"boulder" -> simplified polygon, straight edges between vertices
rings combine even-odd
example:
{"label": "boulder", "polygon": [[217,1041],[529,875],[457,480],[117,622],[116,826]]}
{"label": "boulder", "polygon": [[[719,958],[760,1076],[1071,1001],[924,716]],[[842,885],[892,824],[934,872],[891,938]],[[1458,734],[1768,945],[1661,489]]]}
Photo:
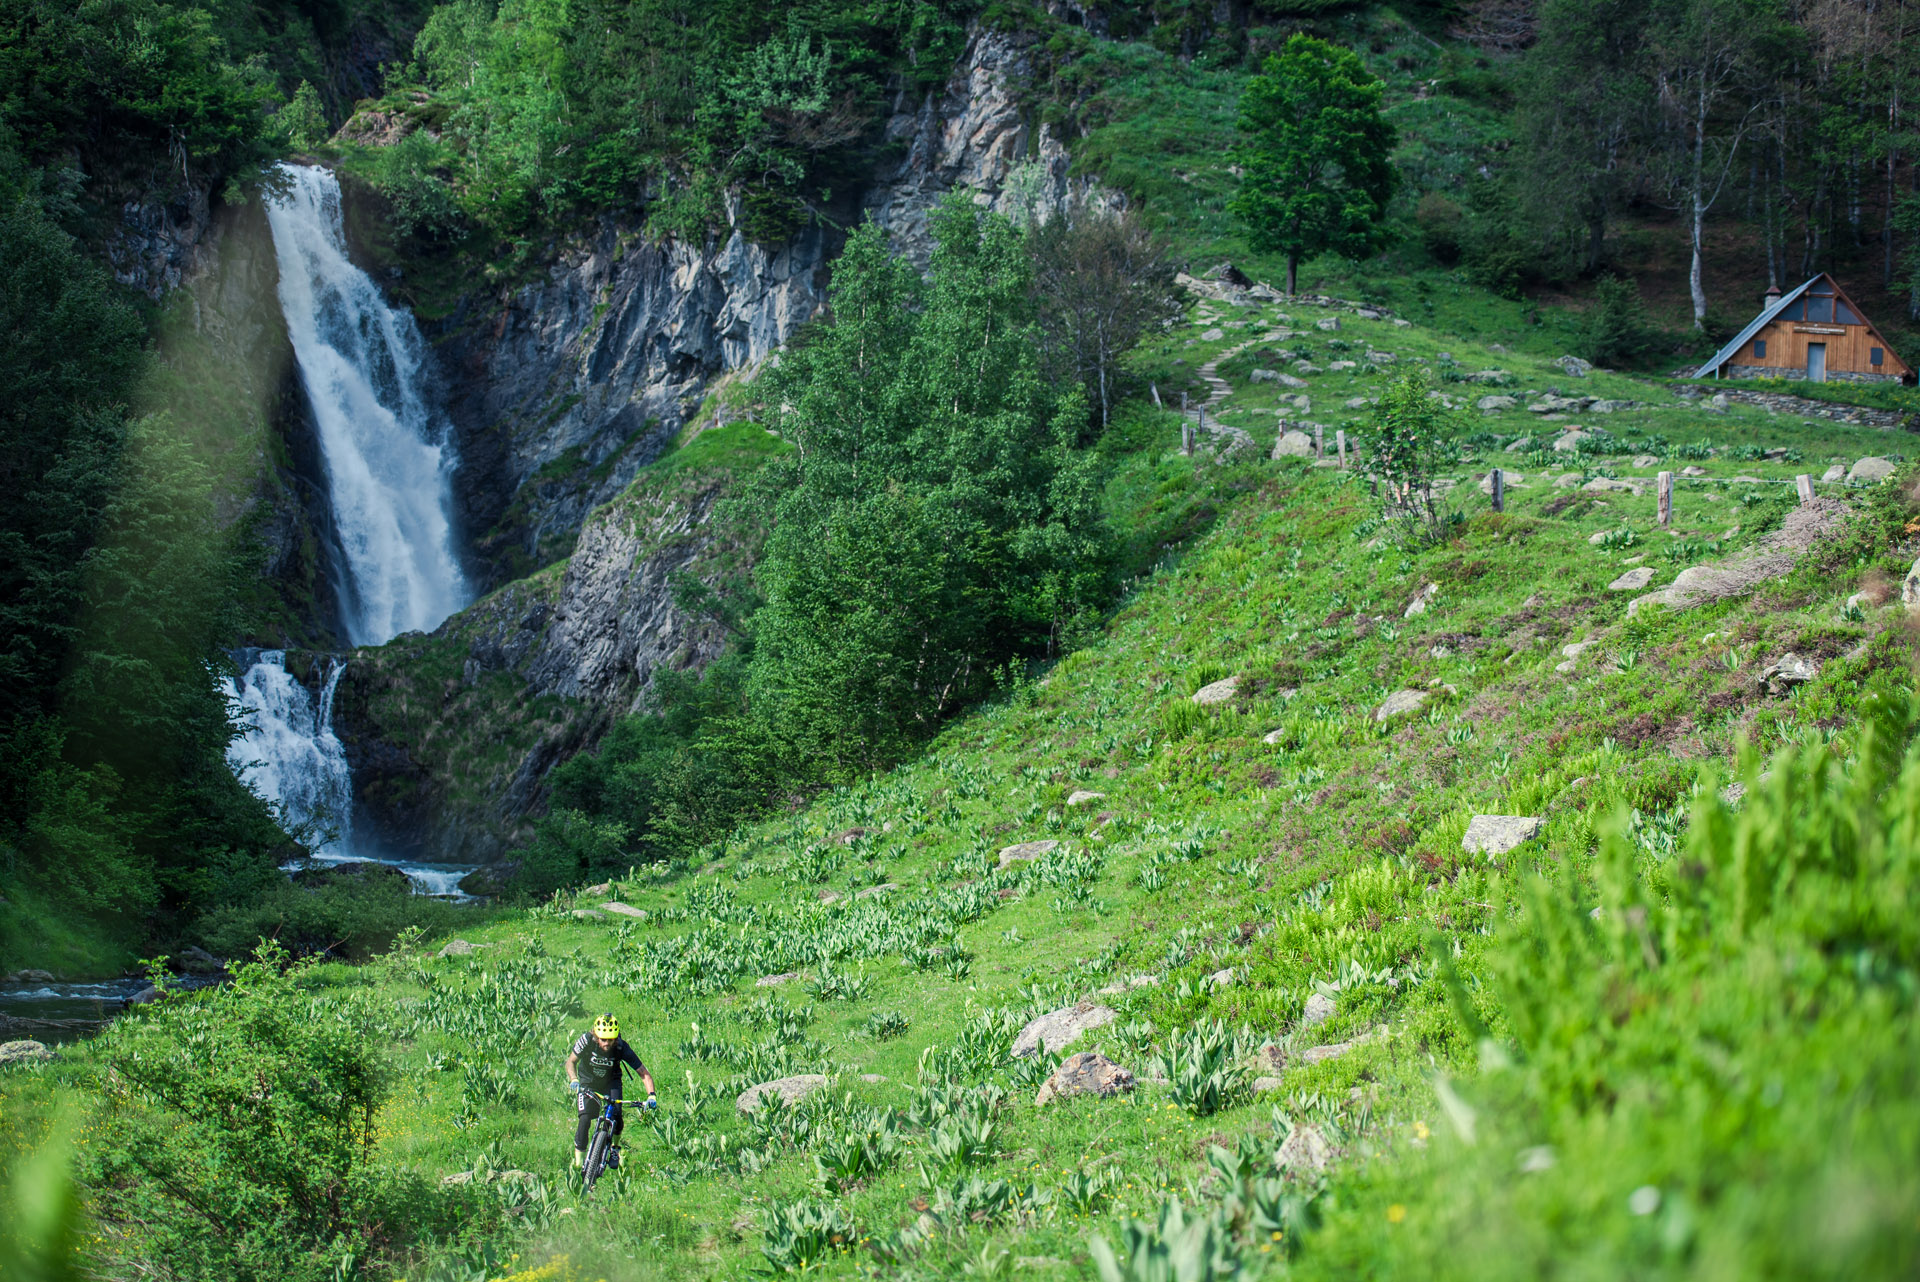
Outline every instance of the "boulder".
{"label": "boulder", "polygon": [[1655,575],[1654,568],[1646,566],[1639,566],[1625,572],[1607,584],[1607,590],[1616,592],[1641,590],[1649,586]]}
{"label": "boulder", "polygon": [[1700,408],[1716,412],[1724,412],[1729,408],[1730,400],[1726,393],[1716,393]]}
{"label": "boulder", "polygon": [[1209,684],[1196,691],[1190,698],[1193,703],[1204,706],[1230,702],[1238,690],[1239,676],[1230,676]]}
{"label": "boulder", "polygon": [[1350,360],[1335,360],[1329,362],[1326,368],[1329,372],[1342,373],[1351,372],[1358,368],[1358,364]]}
{"label": "boulder", "polygon": [[1588,408],[1589,412],[1600,414],[1608,414],[1616,412],[1622,412],[1634,408],[1636,403],[1630,400],[1610,399],[1600,399],[1593,402]]}
{"label": "boulder", "polygon": [[1259,1094],[1274,1092],[1282,1090],[1284,1085],[1281,1077],[1272,1075],[1263,1075],[1252,1078],[1251,1089],[1254,1093]]}
{"label": "boulder", "polygon": [[1758,684],[1763,691],[1778,696],[1788,694],[1791,689],[1814,679],[1818,673],[1818,664],[1789,650],[1762,670],[1758,677]]}
{"label": "boulder", "polygon": [[1368,361],[1377,365],[1386,365],[1396,363],[1398,359],[1397,355],[1389,351],[1374,350],[1370,349],[1365,353]]}
{"label": "boulder", "polygon": [[1384,722],[1394,717],[1417,712],[1425,705],[1429,697],[1429,692],[1422,690],[1402,689],[1389,695],[1374,713],[1374,722]]}
{"label": "boulder", "polygon": [[1228,967],[1209,974],[1204,981],[1213,988],[1229,987],[1235,979],[1234,968]]}
{"label": "boulder", "polygon": [[1278,436],[1270,457],[1277,459],[1284,457],[1313,457],[1314,451],[1312,439],[1305,433],[1297,430],[1289,430]]}
{"label": "boulder", "polygon": [[[1508,488],[1521,487],[1525,485],[1524,475],[1516,471],[1502,469],[1504,485]],[[1482,494],[1491,495],[1493,487],[1492,475],[1490,471],[1479,482],[1478,489]]]}
{"label": "boulder", "polygon": [[602,921],[607,920],[603,914],[591,908],[579,908],[572,911],[571,916],[576,919],[581,920]]}
{"label": "boulder", "polygon": [[1503,369],[1492,368],[1480,370],[1467,375],[1466,381],[1471,384],[1505,386],[1513,381],[1512,376],[1509,372]]}
{"label": "boulder", "polygon": [[1529,452],[1533,448],[1534,442],[1532,436],[1519,436],[1503,447],[1506,452],[1513,453],[1522,453]]}
{"label": "boulder", "polygon": [[1056,1052],[1078,1040],[1085,1032],[1110,1024],[1117,1018],[1117,1012],[1108,1006],[1087,1002],[1077,1004],[1040,1015],[1026,1024],[1015,1039],[1011,1053],[1015,1057],[1026,1057],[1042,1051]]}
{"label": "boulder", "polygon": [[1403,612],[1403,618],[1410,619],[1425,613],[1438,591],[1437,584],[1429,582],[1420,589]]}
{"label": "boulder", "polygon": [[1656,467],[1661,461],[1657,456],[1643,454],[1634,456],[1631,462],[1632,466],[1638,469],[1644,469]]}
{"label": "boulder", "polygon": [[1571,660],[1577,660],[1582,653],[1597,642],[1590,639],[1564,645],[1561,649],[1562,656]]}
{"label": "boulder", "polygon": [[755,987],[773,987],[787,983],[799,978],[800,972],[796,971],[789,971],[760,977],[755,982]]}
{"label": "boulder", "polygon": [[1050,852],[1060,844],[1057,840],[1049,839],[1020,843],[1003,848],[998,854],[998,869],[1003,870],[1017,862],[1030,861]]}
{"label": "boulder", "polygon": [[819,1074],[800,1074],[786,1077],[748,1087],[736,1099],[736,1112],[742,1115],[750,1114],[758,1109],[763,1099],[776,1096],[789,1105],[797,1102],[828,1084],[829,1077]]}
{"label": "boulder", "polygon": [[1642,492],[1642,487],[1630,481],[1604,477],[1594,477],[1580,486],[1582,492],[1597,493],[1607,493],[1611,492],[1630,493],[1637,496]]}
{"label": "boulder", "polygon": [[[1299,375],[1313,375],[1322,372],[1320,368],[1304,358],[1293,362],[1293,368]],[[1291,383],[1286,383],[1283,375],[1282,383],[1287,386],[1305,387],[1309,385],[1303,382]]]}
{"label": "boulder", "polygon": [[1065,1059],[1041,1087],[1035,1098],[1035,1106],[1043,1106],[1054,1100],[1083,1095],[1108,1097],[1132,1091],[1136,1084],[1135,1076],[1128,1070],[1096,1052],[1080,1052]]}
{"label": "boulder", "polygon": [[1496,856],[1504,854],[1538,835],[1544,826],[1544,820],[1538,817],[1501,815],[1476,815],[1471,818],[1462,842],[1462,848],[1468,852]]}
{"label": "boulder", "polygon": [[1338,318],[1328,317],[1315,321],[1315,329],[1325,332],[1337,332],[1341,327]]}
{"label": "boulder", "polygon": [[1566,432],[1553,442],[1551,448],[1557,452],[1577,452],[1579,444],[1592,438],[1592,434],[1578,429],[1573,429]]}
{"label": "boulder", "polygon": [[1509,410],[1517,408],[1519,403],[1515,397],[1507,395],[1488,395],[1478,398],[1475,403],[1476,408],[1483,412],[1495,412]]}
{"label": "boulder", "polygon": [[1413,322],[1404,318],[1394,317],[1391,323],[1396,328],[1410,328]]}
{"label": "boulder", "polygon": [[1354,1041],[1346,1041],[1310,1048],[1300,1053],[1300,1058],[1303,1063],[1310,1066],[1342,1056],[1350,1051],[1358,1043]]}
{"label": "boulder", "polygon": [[1576,488],[1582,483],[1581,473],[1563,473],[1555,478],[1553,483],[1556,488]]}
{"label": "boulder", "polygon": [[24,984],[32,983],[43,984],[57,982],[54,974],[43,969],[22,969],[6,976],[6,982]]}
{"label": "boulder", "polygon": [[1222,340],[1225,336],[1224,331],[1216,327],[1204,331],[1200,336],[1201,340],[1207,342],[1214,342]]}
{"label": "boulder", "polygon": [[609,881],[586,887],[583,893],[591,895],[606,895],[611,893],[613,884]]}
{"label": "boulder", "polygon": [[1920,609],[1920,559],[1916,561],[1901,583],[1900,600],[1910,609]]}
{"label": "boulder", "polygon": [[505,893],[510,887],[520,870],[519,861],[509,861],[501,864],[478,868],[461,879],[457,884],[460,893],[477,898],[487,898]]}
{"label": "boulder", "polygon": [[1316,1126],[1304,1122],[1295,1125],[1275,1155],[1275,1164],[1286,1170],[1304,1173],[1323,1173],[1332,1162],[1333,1148],[1323,1132]]}
{"label": "boulder", "polygon": [[1096,800],[1104,799],[1106,794],[1102,792],[1086,790],[1076,790],[1067,797],[1065,804],[1069,807],[1076,807],[1084,805]]}
{"label": "boulder", "polygon": [[603,912],[631,918],[644,918],[648,915],[645,910],[620,901],[609,901],[598,906]]}
{"label": "boulder", "polygon": [[1844,465],[1834,464],[1823,473],[1820,479],[1823,483],[1836,483],[1844,480],[1847,470]]}
{"label": "boulder", "polygon": [[223,962],[206,951],[195,946],[189,946],[182,950],[177,960],[180,969],[185,973],[197,975],[212,975],[224,973],[226,968]]}
{"label": "boulder", "polygon": [[1690,465],[1681,470],[1680,475],[1684,477],[1691,477],[1696,478],[1708,476],[1707,470],[1696,465]]}
{"label": "boulder", "polygon": [[855,894],[855,899],[866,899],[882,895],[889,892],[898,890],[902,888],[900,884],[888,882],[866,887]]}
{"label": "boulder", "polygon": [[474,944],[461,938],[455,938],[447,943],[439,952],[438,956],[442,958],[471,955],[477,950]]}
{"label": "boulder", "polygon": [[1584,378],[1590,375],[1593,369],[1593,365],[1584,359],[1568,354],[1556,359],[1553,364],[1570,377]]}
{"label": "boulder", "polygon": [[1137,975],[1108,984],[1097,990],[1097,995],[1118,995],[1141,988],[1157,986],[1160,982],[1158,976],[1149,974]]}
{"label": "boulder", "polygon": [[51,1061],[54,1057],[53,1052],[37,1040],[23,1039],[0,1043],[0,1065]]}
{"label": "boulder", "polygon": [[1299,1024],[1300,1029],[1310,1029],[1325,1023],[1335,1015],[1337,1008],[1334,1000],[1318,992],[1308,995]]}
{"label": "boulder", "polygon": [[1845,479],[1850,483],[1869,483],[1882,481],[1893,475],[1896,467],[1884,457],[1868,456],[1857,461],[1847,473]]}
{"label": "boulder", "polygon": [[165,994],[159,989],[153,986],[149,986],[130,996],[125,999],[125,1004],[129,1007],[148,1004],[160,1000]]}

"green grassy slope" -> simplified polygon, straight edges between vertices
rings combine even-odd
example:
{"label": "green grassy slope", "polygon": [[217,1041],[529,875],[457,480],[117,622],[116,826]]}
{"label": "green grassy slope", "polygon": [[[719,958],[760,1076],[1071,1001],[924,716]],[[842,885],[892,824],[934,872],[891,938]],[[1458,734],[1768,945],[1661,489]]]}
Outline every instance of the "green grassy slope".
{"label": "green grassy slope", "polygon": [[[1090,1234],[1120,1244],[1126,1222],[1178,1196],[1252,1273],[1272,1268],[1427,1276],[1450,1244],[1485,1243],[1490,1214],[1524,1212],[1540,1256],[1642,1261],[1688,1227],[1663,1219],[1647,1257],[1599,1216],[1649,1181],[1612,1152],[1603,1115],[1557,1141],[1595,1165],[1512,1191],[1513,1161],[1466,1148],[1481,1067],[1530,1042],[1504,997],[1502,949],[1526,916],[1536,870],[1592,894],[1596,852],[1613,814],[1633,814],[1632,857],[1654,868],[1687,838],[1689,808],[1741,758],[1790,745],[1858,749],[1864,692],[1910,687],[1911,643],[1900,609],[1842,604],[1897,555],[1898,521],[1815,553],[1753,595],[1680,613],[1635,614],[1608,584],[1636,562],[1667,583],[1682,565],[1739,551],[1782,520],[1787,477],[1896,439],[1742,409],[1713,415],[1617,375],[1572,381],[1539,360],[1346,314],[1336,335],[1311,328],[1311,308],[1204,306],[1140,364],[1171,377],[1292,315],[1323,365],[1332,339],[1397,356],[1351,373],[1306,375],[1316,407],[1376,393],[1391,370],[1448,350],[1465,371],[1501,363],[1519,391],[1555,386],[1658,406],[1611,415],[1608,453],[1499,452],[1520,431],[1571,426],[1519,411],[1484,417],[1453,472],[1463,520],[1444,544],[1398,542],[1360,475],[1264,457],[1277,429],[1275,387],[1238,380],[1222,414],[1258,447],[1224,463],[1174,453],[1175,418],[1135,405],[1109,442],[1112,508],[1144,569],[1102,633],[999,704],[957,721],[919,761],[736,836],[720,850],[478,926],[471,955],[438,958],[433,940],[369,966],[319,965],[300,974],[311,1018],[366,1030],[398,1074],[377,1126],[377,1164],[448,1188],[469,1227],[393,1277],[736,1277],[806,1246],[764,1216],[805,1205],[852,1236],[816,1263],[829,1277],[998,1275],[1091,1276]],[[659,1080],[667,1126],[630,1130],[629,1165],[583,1202],[565,1176],[571,1110],[559,1069],[567,1043],[597,1009],[616,1009]],[[1149,1079],[1164,1052],[1199,1053],[1215,1019],[1218,1109],[1194,1083],[1145,1081],[1130,1095],[1034,1106],[1054,1057],[1010,1060],[1011,1037],[1030,1016],[1097,996],[1118,1018],[1084,1041]],[[62,1085],[91,1091],[93,1066],[114,1054],[177,1055],[197,999],[122,1021],[89,1053],[0,1077],[16,1143]],[[1753,1087],[1792,1106],[1785,1147],[1802,1158],[1819,1146],[1821,1086],[1840,1064],[1789,1038],[1801,1075]],[[1680,489],[1673,532],[1654,527],[1652,494],[1550,483],[1651,475],[1638,453],[1706,472]],[[834,1078],[801,1109],[745,1120],[732,1102],[750,1084],[805,1071]],[[1496,859],[1463,852],[1460,838],[1475,813],[1542,816],[1541,836]],[[1523,1090],[1485,1088],[1481,1133],[1520,1133],[1549,1114]],[[1284,1137],[1309,1126],[1337,1153],[1327,1174],[1271,1166]],[[1787,649],[1818,661],[1819,675],[1786,698],[1764,693],[1754,674]],[[1521,474],[1504,515],[1487,513],[1474,478],[1491,462]],[[1424,707],[1382,722],[1375,712],[1394,690],[1424,691]],[[1058,841],[1041,859],[998,866],[1003,846]],[[1738,1018],[1709,1053],[1746,1066]],[[1195,690],[1229,676],[1239,683],[1224,703],[1194,704]],[[1876,1029],[1911,1027],[1910,995],[1896,999]],[[1875,1204],[1912,1220],[1904,1184]],[[1335,1003],[1324,1024],[1302,1020],[1314,993]],[[1709,1223],[1717,1190],[1699,1188],[1692,1215]],[[1698,1175],[1708,1158],[1674,1152],[1669,1166]],[[1461,1009],[1495,1040],[1483,1051]],[[607,913],[609,894],[641,915]]]}

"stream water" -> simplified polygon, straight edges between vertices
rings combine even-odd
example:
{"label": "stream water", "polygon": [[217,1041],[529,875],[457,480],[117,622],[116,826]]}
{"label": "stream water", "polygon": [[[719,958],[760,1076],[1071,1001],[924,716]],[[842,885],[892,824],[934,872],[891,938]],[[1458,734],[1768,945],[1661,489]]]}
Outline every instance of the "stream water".
{"label": "stream water", "polygon": [[[446,420],[432,397],[423,338],[410,312],[389,306],[377,285],[348,258],[337,178],[323,167],[281,165],[284,191],[269,200],[267,211],[279,269],[278,295],[321,449],[337,552],[334,579],[346,638],[355,645],[379,645],[405,632],[431,630],[471,599],[454,547],[450,479],[455,461]],[[345,664],[328,659],[317,694],[287,669],[284,651],[256,650],[237,655],[243,673],[226,691],[247,716],[250,730],[228,750],[229,765],[280,814],[284,826],[326,863],[379,862],[401,867],[419,893],[460,898],[456,882],[473,869],[392,859],[354,835],[352,781],[344,751],[332,727],[333,696]]]}

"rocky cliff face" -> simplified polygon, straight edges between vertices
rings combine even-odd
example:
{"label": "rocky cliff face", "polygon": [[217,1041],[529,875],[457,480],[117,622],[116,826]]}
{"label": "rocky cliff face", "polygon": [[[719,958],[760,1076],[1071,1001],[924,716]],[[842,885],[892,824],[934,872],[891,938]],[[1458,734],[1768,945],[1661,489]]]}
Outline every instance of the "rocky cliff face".
{"label": "rocky cliff face", "polygon": [[414,634],[352,656],[336,693],[335,725],[353,769],[357,832],[400,854],[458,862],[485,862],[499,857],[528,836],[530,816],[545,808],[548,772],[561,761],[595,741],[613,716],[632,709],[658,669],[702,667],[720,653],[725,639],[717,624],[684,616],[673,604],[670,579],[681,571],[708,578],[723,561],[752,554],[752,532],[720,528],[714,509],[737,475],[725,466],[646,475],[586,522],[573,558],[493,592],[425,638]]}

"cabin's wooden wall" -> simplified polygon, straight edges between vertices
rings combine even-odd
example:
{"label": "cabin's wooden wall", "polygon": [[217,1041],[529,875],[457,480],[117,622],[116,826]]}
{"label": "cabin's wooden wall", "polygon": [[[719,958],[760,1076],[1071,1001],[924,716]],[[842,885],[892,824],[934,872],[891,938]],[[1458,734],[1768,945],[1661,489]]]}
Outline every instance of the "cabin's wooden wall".
{"label": "cabin's wooden wall", "polygon": [[[1867,326],[1775,320],[1762,328],[1726,361],[1728,365],[1806,370],[1808,343],[1826,343],[1826,367],[1829,373],[1876,374],[1897,377],[1911,373],[1910,368]],[[1869,363],[1870,347],[1879,346],[1884,350],[1883,364],[1876,368]],[[1753,341],[1766,341],[1766,357],[1753,356]]]}

